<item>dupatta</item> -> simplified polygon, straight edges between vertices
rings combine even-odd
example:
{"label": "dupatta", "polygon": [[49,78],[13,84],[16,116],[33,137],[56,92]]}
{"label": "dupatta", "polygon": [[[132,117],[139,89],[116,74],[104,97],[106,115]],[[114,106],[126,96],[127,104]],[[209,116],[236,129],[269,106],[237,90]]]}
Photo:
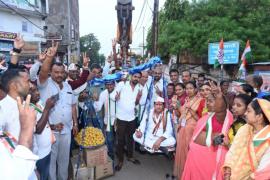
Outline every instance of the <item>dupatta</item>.
{"label": "dupatta", "polygon": [[226,156],[225,162],[223,167],[227,167],[231,168],[231,180],[242,179],[256,178],[256,175],[258,175],[261,173],[257,169],[263,156],[264,156],[266,151],[270,148],[270,127],[269,125],[264,128],[258,133],[254,137],[253,131],[253,127],[248,124],[246,124],[239,129],[235,137],[232,145],[229,151]]}
{"label": "dupatta", "polygon": [[[223,163],[225,159],[225,156],[228,150],[227,149],[227,148],[219,144],[216,157],[216,161],[215,170],[213,173],[212,180],[220,179],[219,178]],[[213,117],[215,113],[208,113],[208,114],[202,117],[201,123],[196,126],[198,127],[194,132],[194,134],[192,140],[194,141],[203,130],[205,126],[207,126],[208,123],[212,121],[212,117]],[[232,113],[228,110],[227,111],[226,116],[224,121],[221,133],[224,134],[225,137],[223,138],[228,138],[228,132],[233,122],[233,117]],[[208,131],[207,133],[209,133]],[[210,146],[209,148],[211,148]]]}

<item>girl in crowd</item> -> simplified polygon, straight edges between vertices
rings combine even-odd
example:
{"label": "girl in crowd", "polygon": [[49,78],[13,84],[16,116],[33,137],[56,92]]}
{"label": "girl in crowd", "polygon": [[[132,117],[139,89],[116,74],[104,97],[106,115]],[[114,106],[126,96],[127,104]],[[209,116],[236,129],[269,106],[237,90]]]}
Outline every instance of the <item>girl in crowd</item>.
{"label": "girl in crowd", "polygon": [[197,121],[200,117],[198,111],[198,109],[202,99],[198,94],[196,88],[196,83],[194,82],[188,82],[186,85],[186,91],[187,97],[183,106],[180,107],[180,115],[177,133],[177,145],[175,159],[174,172],[174,176],[181,177],[184,167],[188,150],[188,146],[190,142],[195,126],[196,128]]}
{"label": "girl in crowd", "polygon": [[266,100],[262,99],[254,99],[248,106],[245,114],[246,118],[247,124],[241,127],[237,133],[230,149],[226,156],[225,162],[223,167],[224,173],[224,179],[227,180],[250,179],[270,179],[270,136],[269,138],[270,130],[269,122],[270,120],[270,102]]}
{"label": "girl in crowd", "polygon": [[214,84],[210,86],[212,86],[213,94],[208,95],[207,100],[207,106],[209,113],[201,118],[198,122],[193,135],[191,142],[189,146],[189,150],[182,178],[182,180],[188,180],[192,179],[196,180],[217,179],[222,179],[222,175],[220,170],[224,162],[225,156],[228,150],[227,146],[222,141],[226,141],[228,133],[230,127],[233,122],[233,116],[227,108],[228,106],[225,99],[220,91]]}
{"label": "girl in crowd", "polygon": [[229,131],[229,143],[232,144],[233,139],[237,132],[239,128],[243,126],[246,122],[244,118],[244,115],[246,111],[248,104],[252,101],[252,97],[246,94],[240,94],[235,97],[232,108],[232,112],[234,116],[234,122],[231,127]]}
{"label": "girl in crowd", "polygon": [[242,94],[246,94],[252,97],[253,98],[257,97],[257,93],[255,92],[253,87],[251,85],[247,84],[241,84],[238,90],[238,93]]}
{"label": "girl in crowd", "polygon": [[175,94],[177,97],[178,103],[178,107],[182,106],[183,105],[184,105],[186,97],[187,97],[185,89],[185,85],[182,83],[177,83],[175,86]]}

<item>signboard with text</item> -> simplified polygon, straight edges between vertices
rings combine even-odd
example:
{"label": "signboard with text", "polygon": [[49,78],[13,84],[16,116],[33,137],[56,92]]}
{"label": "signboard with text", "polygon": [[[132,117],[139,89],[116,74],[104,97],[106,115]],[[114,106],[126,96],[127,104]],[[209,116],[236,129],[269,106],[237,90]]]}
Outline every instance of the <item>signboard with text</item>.
{"label": "signboard with text", "polygon": [[[237,41],[230,41],[228,42],[224,42],[224,64],[238,64],[239,58],[239,42]],[[219,43],[209,43],[208,50],[208,64],[214,64],[217,57],[217,55],[219,47]]]}
{"label": "signboard with text", "polygon": [[17,34],[16,33],[6,32],[0,31],[0,39],[12,40],[16,38]]}

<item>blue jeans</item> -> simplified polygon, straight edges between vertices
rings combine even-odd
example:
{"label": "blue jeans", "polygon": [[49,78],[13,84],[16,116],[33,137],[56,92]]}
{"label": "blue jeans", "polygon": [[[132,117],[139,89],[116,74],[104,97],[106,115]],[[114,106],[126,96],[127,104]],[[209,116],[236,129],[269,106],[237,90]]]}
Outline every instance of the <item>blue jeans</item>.
{"label": "blue jeans", "polygon": [[108,150],[108,155],[112,158],[110,159],[114,160],[114,139],[115,135],[114,128],[111,129],[114,129],[109,132],[106,131],[106,140],[105,138]]}
{"label": "blue jeans", "polygon": [[50,162],[50,158],[51,154],[48,154],[48,155],[44,157],[44,158],[37,161],[36,163],[37,171],[39,172],[40,176],[40,180],[47,180],[49,176],[49,170]]}

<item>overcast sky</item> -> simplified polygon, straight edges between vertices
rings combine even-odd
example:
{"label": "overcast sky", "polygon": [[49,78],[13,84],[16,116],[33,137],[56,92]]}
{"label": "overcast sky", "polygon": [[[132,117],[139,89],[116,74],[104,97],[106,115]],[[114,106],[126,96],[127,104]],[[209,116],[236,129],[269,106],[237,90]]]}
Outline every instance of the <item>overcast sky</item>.
{"label": "overcast sky", "polygon": [[[111,41],[116,35],[117,18],[117,14],[115,8],[116,3],[117,5],[117,0],[79,0],[80,22],[80,35],[82,36],[90,33],[94,33],[97,37],[101,44],[101,48],[100,53],[102,53],[106,56],[110,54],[111,50]],[[154,0],[133,0],[133,6],[136,8],[133,12],[133,18],[132,22],[133,28],[133,42],[130,48],[134,48],[137,52],[141,52],[141,48],[137,49],[143,40],[142,34],[144,25],[146,27],[145,34],[147,33],[147,30],[150,26],[152,22],[152,14],[151,10],[153,10]],[[165,0],[159,0],[159,5],[161,9],[164,4]],[[139,23],[138,22],[142,7],[143,7],[144,1],[146,1]],[[146,34],[145,37],[146,40]]]}

